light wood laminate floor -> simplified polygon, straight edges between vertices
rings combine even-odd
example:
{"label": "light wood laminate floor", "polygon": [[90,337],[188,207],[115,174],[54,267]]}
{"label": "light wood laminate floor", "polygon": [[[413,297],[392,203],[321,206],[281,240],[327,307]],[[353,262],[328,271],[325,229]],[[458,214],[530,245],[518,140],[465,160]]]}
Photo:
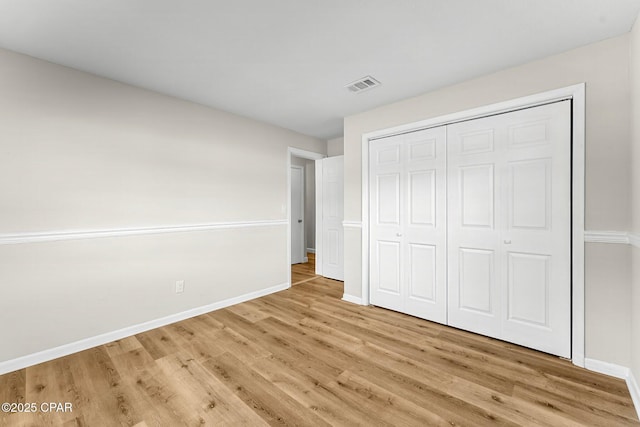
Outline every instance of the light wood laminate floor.
{"label": "light wood laminate floor", "polygon": [[0,402],[72,402],[72,413],[0,414],[0,426],[104,426],[259,425],[467,426],[503,425],[510,426],[640,426],[624,381],[584,370],[556,357],[378,308],[359,306],[341,301],[343,283],[317,277],[284,291],[15,372],[0,377]]}

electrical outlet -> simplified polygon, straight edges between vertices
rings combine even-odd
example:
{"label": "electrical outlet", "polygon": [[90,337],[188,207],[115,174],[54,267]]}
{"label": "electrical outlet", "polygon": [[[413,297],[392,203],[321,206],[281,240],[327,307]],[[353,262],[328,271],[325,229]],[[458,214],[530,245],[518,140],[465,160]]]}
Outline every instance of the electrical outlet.
{"label": "electrical outlet", "polygon": [[178,293],[183,293],[184,291],[184,280],[180,280],[175,282],[175,292]]}

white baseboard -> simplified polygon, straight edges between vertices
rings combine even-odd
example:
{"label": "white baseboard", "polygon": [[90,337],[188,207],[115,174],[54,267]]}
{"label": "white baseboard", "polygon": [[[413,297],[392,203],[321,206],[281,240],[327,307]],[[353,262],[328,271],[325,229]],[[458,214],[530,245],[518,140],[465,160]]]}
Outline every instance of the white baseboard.
{"label": "white baseboard", "polygon": [[306,257],[303,257],[303,263],[307,263],[309,262],[308,257],[304,256]]}
{"label": "white baseboard", "polygon": [[629,374],[626,379],[627,385],[639,419],[640,419],[640,388],[634,376],[632,371],[630,370]]}
{"label": "white baseboard", "polygon": [[289,282],[264,289],[192,309],[121,329],[60,346],[0,363],[0,375],[4,374],[75,353],[131,336],[140,333],[220,309],[290,288]]}
{"label": "white baseboard", "polygon": [[627,379],[630,372],[629,368],[619,365],[593,359],[585,358],[585,368],[589,370],[622,379]]}
{"label": "white baseboard", "polygon": [[632,372],[629,368],[619,365],[593,359],[585,358],[585,368],[592,371],[619,378],[624,379],[626,383],[639,419],[640,419],[640,388]]}
{"label": "white baseboard", "polygon": [[355,304],[362,305],[363,305],[362,299],[360,297],[356,297],[351,295],[345,294],[343,294],[342,300],[348,302]]}
{"label": "white baseboard", "polygon": [[316,253],[316,249],[314,248],[307,248],[307,253],[314,253],[314,254]]}

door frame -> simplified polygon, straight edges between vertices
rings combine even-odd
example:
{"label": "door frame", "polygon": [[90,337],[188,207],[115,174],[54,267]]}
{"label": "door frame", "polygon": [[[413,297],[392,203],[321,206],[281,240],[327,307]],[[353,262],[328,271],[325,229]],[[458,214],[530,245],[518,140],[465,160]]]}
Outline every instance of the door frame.
{"label": "door frame", "polygon": [[[286,260],[287,264],[286,267],[289,289],[291,286],[292,281],[291,274],[291,194],[291,175],[292,157],[297,157],[312,160],[322,159],[322,158],[328,157],[324,154],[292,147],[288,147],[286,161],[286,172],[287,176],[286,193],[287,236],[287,255]],[[316,204],[318,200],[318,196],[316,193]]]}
{"label": "door frame", "polygon": [[362,135],[362,249],[362,305],[370,305],[369,260],[370,253],[369,240],[370,227],[369,222],[369,147],[370,141],[381,138],[488,116],[546,104],[563,100],[572,100],[572,158],[571,162],[572,174],[572,224],[571,239],[572,261],[571,272],[572,276],[571,339],[571,359],[573,364],[584,368],[585,362],[585,270],[584,251],[585,197],[585,82],[574,85],[454,113],[367,133]]}

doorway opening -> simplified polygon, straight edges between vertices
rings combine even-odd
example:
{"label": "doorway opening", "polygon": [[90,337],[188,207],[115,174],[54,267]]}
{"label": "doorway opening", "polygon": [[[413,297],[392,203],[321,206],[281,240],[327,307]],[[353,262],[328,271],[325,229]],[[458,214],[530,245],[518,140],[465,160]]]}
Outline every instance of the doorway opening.
{"label": "doorway opening", "polygon": [[[315,160],[326,158],[324,154],[289,147],[287,155],[287,217],[288,221],[287,246],[287,270],[289,274],[288,282],[290,286],[294,283],[292,271],[292,265],[304,265],[309,263],[309,253],[315,261],[316,238],[315,231],[315,209],[317,197],[315,193]],[[315,274],[315,264],[312,270]],[[303,268],[308,271],[308,265]],[[295,277],[297,281],[300,277]]]}

